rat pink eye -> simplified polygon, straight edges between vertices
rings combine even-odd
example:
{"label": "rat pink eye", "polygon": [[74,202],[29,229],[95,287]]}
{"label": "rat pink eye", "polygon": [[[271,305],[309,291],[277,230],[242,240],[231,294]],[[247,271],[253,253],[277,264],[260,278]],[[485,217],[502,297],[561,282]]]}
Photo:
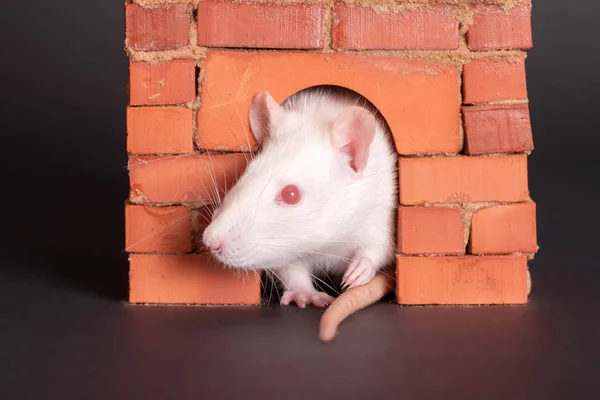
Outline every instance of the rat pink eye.
{"label": "rat pink eye", "polygon": [[301,193],[299,189],[296,185],[286,185],[281,191],[279,195],[277,200],[284,203],[288,205],[294,205],[299,202],[301,197]]}

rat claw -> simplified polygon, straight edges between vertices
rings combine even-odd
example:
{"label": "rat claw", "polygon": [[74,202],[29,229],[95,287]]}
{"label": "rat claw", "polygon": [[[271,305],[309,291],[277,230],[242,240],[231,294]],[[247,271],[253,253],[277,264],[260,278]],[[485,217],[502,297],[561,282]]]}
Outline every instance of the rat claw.
{"label": "rat claw", "polygon": [[353,272],[348,278],[347,282],[348,286],[349,287],[353,286],[353,285],[358,278],[366,272],[366,268],[360,264],[358,268],[356,268]]}
{"label": "rat claw", "polygon": [[342,282],[343,286],[347,285],[348,283],[347,281],[349,276],[354,270],[357,266],[360,260],[361,259],[356,259],[351,262],[343,276]]}
{"label": "rat claw", "polygon": [[289,305],[292,300],[293,300],[293,296],[291,292],[288,292],[286,291],[281,298],[280,305]]}
{"label": "rat claw", "polygon": [[371,280],[375,275],[376,271],[372,262],[369,258],[363,257],[356,262],[351,263],[344,277],[342,289],[347,290],[352,288],[358,286],[365,284]]}
{"label": "rat claw", "polygon": [[373,272],[368,272],[356,278],[356,280],[351,283],[348,287],[348,289],[363,285],[367,283],[371,280],[372,280],[375,275],[375,271],[371,271]]}
{"label": "rat claw", "polygon": [[309,305],[313,305],[317,307],[323,308],[327,306],[333,302],[334,298],[331,296],[323,292],[295,290],[291,291],[285,290],[280,302],[281,305],[289,305],[292,301],[300,308],[305,308]]}
{"label": "rat claw", "polygon": [[332,301],[333,303],[333,297],[330,296],[324,293],[319,293],[317,294],[313,294],[311,297],[312,304],[318,307],[319,307],[323,308],[328,306]]}
{"label": "rat claw", "polygon": [[352,262],[347,269],[346,272],[343,277],[342,284],[342,289],[347,289],[350,285],[356,278],[362,271],[360,270],[365,269],[360,267],[361,266],[360,259],[352,261]]}

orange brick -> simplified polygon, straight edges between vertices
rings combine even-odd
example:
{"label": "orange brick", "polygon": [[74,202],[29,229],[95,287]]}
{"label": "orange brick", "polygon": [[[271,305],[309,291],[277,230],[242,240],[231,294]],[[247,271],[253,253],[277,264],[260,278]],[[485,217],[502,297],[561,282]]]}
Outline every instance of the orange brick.
{"label": "orange brick", "polygon": [[473,23],[469,28],[468,33],[468,45],[471,50],[490,50],[513,49],[530,49],[533,45],[532,40],[531,17],[531,2],[524,4],[517,5],[505,11],[500,6],[486,5],[477,5],[472,8],[475,13]]}
{"label": "orange brick", "polygon": [[530,151],[534,149],[528,104],[516,104],[514,105],[502,105],[468,106],[463,108],[465,147],[465,153],[471,155]]}
{"label": "orange brick", "polygon": [[218,47],[272,48],[305,49],[313,49],[322,48],[324,44],[324,17],[323,6],[319,4],[294,4],[258,3],[251,4],[206,0],[198,3],[198,42],[199,46]]}
{"label": "orange brick", "polygon": [[388,56],[357,54],[252,51],[244,52],[209,51],[203,62],[202,103],[198,115],[198,147],[207,149],[242,150],[257,146],[250,129],[247,114],[253,98],[261,90],[268,90],[277,102],[281,102],[299,90],[316,85],[335,85],[352,89],[370,100],[385,117],[393,132],[397,149],[401,154],[454,153],[460,150],[459,132],[460,106],[457,94],[459,90],[457,70],[455,66],[441,66],[414,60]]}
{"label": "orange brick", "polygon": [[434,158],[399,158],[399,181],[400,203],[404,205],[419,205],[427,203],[455,203],[496,201],[501,202],[517,202],[529,200],[527,168],[527,154],[488,157],[469,157],[465,156]]}
{"label": "orange brick", "polygon": [[169,105],[185,103],[194,100],[196,95],[195,61],[190,59],[176,59],[165,63],[155,64],[151,64],[140,62],[134,62],[130,63],[130,105]]}
{"label": "orange brick", "polygon": [[398,208],[398,226],[397,239],[399,252],[405,254],[465,254],[464,224],[460,208],[422,207],[402,207]]}
{"label": "orange brick", "polygon": [[243,305],[253,305],[260,304],[260,277],[252,273],[244,274],[226,269],[207,255],[130,255],[130,284],[129,303],[188,304]]}
{"label": "orange brick", "polygon": [[514,304],[523,304],[527,302],[527,258],[523,256],[498,256],[480,257],[476,256],[434,257],[409,257],[397,256],[397,304],[412,305],[435,305]]}
{"label": "orange brick", "polygon": [[184,207],[154,207],[126,204],[126,252],[159,252],[186,253],[192,251],[191,240],[191,213],[189,209]]}
{"label": "orange brick", "polygon": [[126,40],[127,46],[134,50],[153,51],[171,50],[180,48],[188,45],[190,32],[192,8],[190,4],[173,4],[150,9],[146,9],[136,4],[126,4]]}
{"label": "orange brick", "polygon": [[209,155],[198,154],[179,156],[137,156],[129,158],[130,182],[130,190],[129,201],[136,204],[145,203],[209,203],[215,200],[215,181],[221,197],[230,188],[244,171],[246,164],[246,156],[240,153],[235,154]]}
{"label": "orange brick", "polygon": [[536,205],[533,201],[526,203],[494,206],[480,209],[473,214],[469,247],[469,252],[473,254],[499,254],[522,253],[537,253],[536,220]]}
{"label": "orange brick", "polygon": [[206,252],[207,250],[204,246],[202,242],[202,237],[205,229],[211,221],[213,213],[217,205],[208,204],[201,207],[197,208],[192,211],[192,223],[194,234],[194,238],[197,252]]}
{"label": "orange brick", "polygon": [[504,100],[526,100],[528,95],[527,93],[525,69],[524,61],[516,62],[510,62],[486,60],[474,60],[464,65],[463,84],[463,102],[466,104],[479,103]]}
{"label": "orange brick", "polygon": [[127,112],[127,149],[128,153],[145,154],[170,154],[194,152],[192,125],[192,110],[184,107],[128,107]]}
{"label": "orange brick", "polygon": [[456,18],[457,7],[442,5],[433,5],[414,10],[400,9],[391,8],[383,12],[369,7],[363,7],[340,3],[337,3],[334,8],[333,39],[333,48],[340,49],[365,50],[370,49],[397,50],[415,49],[428,50],[449,50],[458,48],[458,22]]}

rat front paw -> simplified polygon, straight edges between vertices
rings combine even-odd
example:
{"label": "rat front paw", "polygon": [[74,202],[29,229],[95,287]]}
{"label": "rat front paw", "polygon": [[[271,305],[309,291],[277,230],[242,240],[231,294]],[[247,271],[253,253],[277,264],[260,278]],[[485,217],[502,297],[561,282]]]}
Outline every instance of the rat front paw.
{"label": "rat front paw", "polygon": [[300,290],[287,290],[283,293],[280,304],[283,305],[288,305],[291,303],[296,303],[299,308],[304,308],[308,305],[312,305],[323,308],[329,305],[334,301],[334,297],[331,296],[323,292]]}
{"label": "rat front paw", "polygon": [[362,257],[352,261],[342,279],[342,289],[348,289],[366,284],[375,277],[377,271],[372,261],[366,257]]}

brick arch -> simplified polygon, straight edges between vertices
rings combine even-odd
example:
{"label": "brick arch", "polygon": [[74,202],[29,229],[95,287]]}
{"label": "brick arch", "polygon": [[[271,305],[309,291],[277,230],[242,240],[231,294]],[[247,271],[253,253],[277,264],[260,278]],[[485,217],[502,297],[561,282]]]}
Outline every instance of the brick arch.
{"label": "brick arch", "polygon": [[210,51],[202,61],[200,89],[201,106],[198,112],[196,145],[200,148],[212,150],[243,151],[248,150],[247,133],[250,138],[250,146],[255,148],[256,144],[251,135],[247,115],[253,96],[263,90],[268,90],[278,102],[307,87],[322,85],[332,85],[344,87],[359,93],[373,104],[385,118],[392,132],[397,151],[403,155],[458,153],[461,147],[459,130],[460,108],[458,71],[454,65],[437,65],[415,60],[388,56],[309,53],[303,52],[282,53],[263,51]]}

